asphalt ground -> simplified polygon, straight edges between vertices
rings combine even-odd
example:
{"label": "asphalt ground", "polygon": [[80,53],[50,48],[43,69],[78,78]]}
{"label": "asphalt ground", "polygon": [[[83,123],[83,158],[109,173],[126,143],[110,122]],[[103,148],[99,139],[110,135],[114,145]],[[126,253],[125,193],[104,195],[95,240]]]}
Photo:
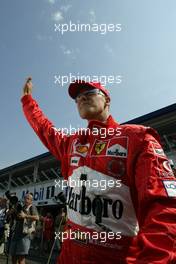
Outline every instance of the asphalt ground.
{"label": "asphalt ground", "polygon": [[[0,264],[7,264],[7,257],[5,256],[0,255]],[[40,262],[32,260],[27,259],[26,262],[26,264],[39,264],[43,262]],[[11,258],[9,258],[8,264],[9,264],[13,263],[11,262]],[[53,262],[52,264],[54,264]]]}
{"label": "asphalt ground", "polygon": [[[29,255],[26,258],[26,264],[48,264],[48,260],[50,252],[46,252],[40,249],[40,247],[34,249],[34,245],[33,247],[32,245],[29,251]],[[49,264],[56,264],[56,260],[59,253],[56,243],[54,243],[54,248],[52,248],[52,252]],[[10,255],[7,263],[7,256],[4,254],[1,253],[4,252],[3,248],[0,248],[0,264],[12,264]]]}
{"label": "asphalt ground", "polygon": [[[47,264],[48,259],[49,255],[50,254],[41,253],[38,251],[34,251],[30,250],[29,254],[26,258],[26,264]],[[49,264],[56,264],[56,260],[58,252],[58,250],[54,250],[50,260]],[[0,254],[0,264],[7,264],[7,256],[5,255]],[[11,262],[11,258],[9,255],[8,264],[9,264],[13,263]]]}

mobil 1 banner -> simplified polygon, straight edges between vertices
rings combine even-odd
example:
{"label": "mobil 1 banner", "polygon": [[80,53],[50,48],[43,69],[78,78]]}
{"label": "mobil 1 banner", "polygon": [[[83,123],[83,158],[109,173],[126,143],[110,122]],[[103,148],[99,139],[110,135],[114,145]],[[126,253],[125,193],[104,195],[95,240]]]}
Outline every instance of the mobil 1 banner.
{"label": "mobil 1 banner", "polygon": [[26,186],[22,188],[15,189],[14,188],[13,193],[16,194],[19,200],[23,201],[26,194],[28,193],[32,193],[33,195],[33,204],[35,204],[37,206],[49,205],[53,205],[56,204],[55,197],[58,193],[58,189],[55,189],[55,185],[54,181],[52,181],[50,182],[43,183],[27,186]]}

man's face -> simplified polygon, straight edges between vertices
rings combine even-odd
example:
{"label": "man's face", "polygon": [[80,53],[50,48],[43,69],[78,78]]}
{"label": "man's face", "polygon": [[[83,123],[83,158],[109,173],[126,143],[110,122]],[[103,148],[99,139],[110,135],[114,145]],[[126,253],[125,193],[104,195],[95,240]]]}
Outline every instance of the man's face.
{"label": "man's face", "polygon": [[[106,98],[104,94],[99,91],[96,92],[98,93],[92,93],[88,91],[85,91],[85,94],[84,92],[78,95],[78,96],[76,99],[77,107],[81,118],[89,120],[97,120],[101,119],[99,117],[105,112],[103,111],[107,111],[107,107]],[[94,90],[89,90],[92,91]]]}
{"label": "man's face", "polygon": [[26,206],[30,206],[28,205],[32,204],[32,195],[28,194],[25,196],[25,197],[24,201]]}

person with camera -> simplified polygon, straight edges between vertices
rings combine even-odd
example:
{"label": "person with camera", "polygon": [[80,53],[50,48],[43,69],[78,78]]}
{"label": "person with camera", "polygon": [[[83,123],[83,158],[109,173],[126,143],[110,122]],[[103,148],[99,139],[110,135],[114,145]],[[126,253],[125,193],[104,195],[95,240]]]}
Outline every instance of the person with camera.
{"label": "person with camera", "polygon": [[[58,264],[95,264],[99,263],[104,264],[116,263],[121,264],[167,264],[176,263],[176,253],[175,249],[176,227],[175,219],[176,213],[176,181],[168,159],[163,151],[158,133],[154,129],[138,125],[120,125],[114,120],[109,111],[111,98],[107,89],[97,82],[85,82],[78,80],[70,84],[68,91],[71,98],[75,101],[80,117],[87,120],[88,125],[87,130],[78,131],[70,135],[63,134],[61,129],[57,129],[53,124],[43,113],[32,96],[32,85],[31,78],[28,78],[24,86],[22,101],[24,114],[32,127],[43,143],[56,158],[61,161],[62,174],[68,183],[67,196],[67,204],[68,222],[61,253],[58,260]],[[101,182],[106,182],[106,187],[102,188]],[[128,106],[124,99],[124,107]],[[62,117],[64,109],[60,109]],[[105,241],[101,240],[103,234]]]}
{"label": "person with camera", "polygon": [[55,223],[55,232],[56,236],[58,234],[60,234],[59,239],[56,240],[56,244],[59,251],[61,250],[62,242],[63,244],[62,238],[62,234],[64,231],[64,227],[66,223],[67,215],[66,217],[66,212],[65,208],[60,208],[57,215],[56,214]]}
{"label": "person with camera", "polygon": [[12,257],[12,264],[25,264],[25,258],[29,251],[31,242],[31,237],[33,232],[35,232],[35,224],[37,220],[39,220],[37,209],[32,203],[33,201],[33,195],[29,193],[28,192],[25,196],[24,201],[24,206],[20,209],[22,210],[18,210],[17,211],[15,207],[11,209],[11,212],[13,220],[13,224],[11,227],[11,237],[10,242],[9,253]]}
{"label": "person with camera", "polygon": [[5,235],[5,231],[6,219],[7,201],[5,198],[0,197],[0,254],[3,254],[4,252]]}
{"label": "person with camera", "polygon": [[43,248],[45,253],[48,253],[50,251],[52,244],[54,236],[54,220],[52,214],[49,212],[48,211],[46,215],[43,219]]}

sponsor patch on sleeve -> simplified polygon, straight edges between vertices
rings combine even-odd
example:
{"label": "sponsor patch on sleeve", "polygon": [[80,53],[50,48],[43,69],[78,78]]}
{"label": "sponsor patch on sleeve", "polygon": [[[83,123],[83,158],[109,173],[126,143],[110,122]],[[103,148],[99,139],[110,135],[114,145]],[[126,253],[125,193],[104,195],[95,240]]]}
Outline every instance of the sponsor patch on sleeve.
{"label": "sponsor patch on sleeve", "polygon": [[[158,164],[158,168],[159,176],[162,177],[167,178],[171,178],[174,179],[174,174],[169,161],[168,160],[164,160],[164,162],[163,160],[160,167]],[[170,180],[172,179],[168,179]]]}
{"label": "sponsor patch on sleeve", "polygon": [[108,146],[106,150],[106,156],[118,157],[123,158],[127,158],[128,152],[127,147],[128,149],[128,138],[126,137],[119,137],[117,141],[117,138],[114,138],[109,141]]}
{"label": "sponsor patch on sleeve", "polygon": [[78,166],[80,158],[81,157],[78,157],[74,156],[76,157],[71,157],[71,160],[70,165],[73,166]]}
{"label": "sponsor patch on sleeve", "polygon": [[71,154],[74,154],[79,155],[83,157],[86,157],[87,154],[90,146],[90,143],[85,144],[81,144],[77,138],[75,141],[74,139],[71,150]]}
{"label": "sponsor patch on sleeve", "polygon": [[176,180],[164,180],[163,183],[166,191],[169,197],[176,197]]}
{"label": "sponsor patch on sleeve", "polygon": [[166,156],[163,149],[162,148],[158,143],[152,143],[153,150],[155,155],[161,156],[164,157]]}

